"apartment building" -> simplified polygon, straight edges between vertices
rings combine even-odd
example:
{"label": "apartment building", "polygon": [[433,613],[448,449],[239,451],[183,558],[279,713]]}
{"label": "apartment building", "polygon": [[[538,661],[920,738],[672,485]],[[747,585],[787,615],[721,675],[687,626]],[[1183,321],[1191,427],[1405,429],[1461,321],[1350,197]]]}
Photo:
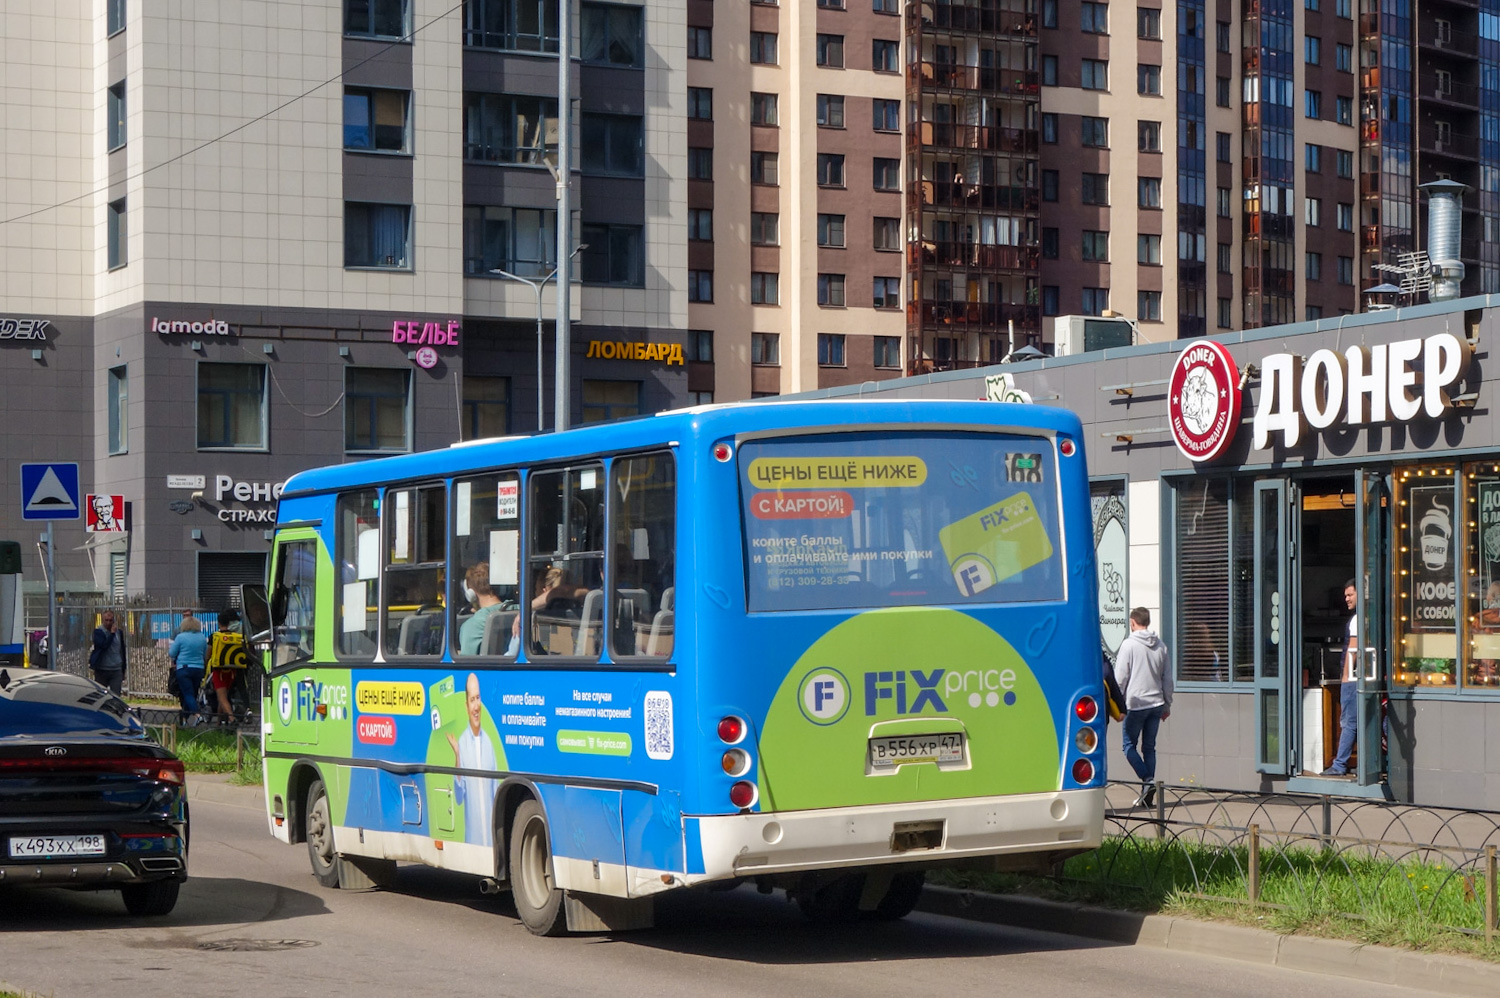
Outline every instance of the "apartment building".
{"label": "apartment building", "polygon": [[[84,535],[81,520],[58,524],[59,584],[64,591],[196,600],[211,610],[225,603],[232,583],[261,578],[278,485],[308,467],[552,426],[557,194],[559,22],[556,0],[257,0],[173,2],[0,0],[1,47],[8,74],[0,126],[6,152],[0,202],[0,361],[7,480],[13,493],[22,461],[78,462],[84,492],[125,496],[128,531]],[[681,7],[583,1],[572,7],[573,265],[569,422],[653,412],[688,402],[689,377],[712,379],[712,361],[686,362],[687,169],[684,11]],[[36,540],[12,494],[0,506],[0,536]],[[32,544],[26,543],[28,583],[44,579]]]}

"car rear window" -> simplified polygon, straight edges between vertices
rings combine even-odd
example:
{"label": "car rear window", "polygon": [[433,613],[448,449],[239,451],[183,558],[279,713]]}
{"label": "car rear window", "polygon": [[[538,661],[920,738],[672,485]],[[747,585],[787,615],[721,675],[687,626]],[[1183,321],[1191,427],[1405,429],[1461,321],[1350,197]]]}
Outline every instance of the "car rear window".
{"label": "car rear window", "polygon": [[65,674],[27,670],[19,673],[14,670],[0,670],[0,735],[47,737],[69,735],[118,734],[124,736],[139,736],[145,731],[139,720],[132,715],[124,701],[87,680]]}
{"label": "car rear window", "polygon": [[1055,454],[1051,438],[1013,434],[921,432],[902,434],[839,434],[746,441],[738,451],[749,610],[764,611],[1061,600],[1066,595]]}

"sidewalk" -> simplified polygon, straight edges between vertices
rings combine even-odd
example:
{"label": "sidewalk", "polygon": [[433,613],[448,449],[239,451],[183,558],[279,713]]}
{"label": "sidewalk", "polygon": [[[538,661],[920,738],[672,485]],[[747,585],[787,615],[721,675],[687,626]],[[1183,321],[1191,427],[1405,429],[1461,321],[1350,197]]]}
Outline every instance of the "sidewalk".
{"label": "sidewalk", "polygon": [[1011,895],[997,895],[928,885],[918,906],[919,911],[993,924],[1007,925],[1131,945],[1138,945],[1251,962],[1294,970],[1389,984],[1463,998],[1491,998],[1500,993],[1500,966],[1462,957],[1428,954],[1325,938],[1284,935],[1225,923],[1110,910]]}
{"label": "sidewalk", "polygon": [[213,774],[188,772],[186,776],[186,787],[189,800],[201,800],[265,812],[265,801],[262,785],[244,786],[229,783],[231,774]]}

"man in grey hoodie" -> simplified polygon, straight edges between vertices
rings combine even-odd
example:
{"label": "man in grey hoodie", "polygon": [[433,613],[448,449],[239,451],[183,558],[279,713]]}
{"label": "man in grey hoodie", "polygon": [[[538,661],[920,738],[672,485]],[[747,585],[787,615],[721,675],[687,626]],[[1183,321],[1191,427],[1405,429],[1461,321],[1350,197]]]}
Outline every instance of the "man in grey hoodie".
{"label": "man in grey hoodie", "polygon": [[1143,785],[1142,792],[1135,802],[1136,806],[1152,806],[1155,795],[1156,740],[1160,723],[1169,717],[1173,691],[1173,683],[1167,647],[1150,627],[1150,613],[1143,607],[1136,607],[1129,614],[1129,633],[1118,651],[1114,666],[1115,678],[1124,693],[1126,714],[1123,723],[1123,752]]}

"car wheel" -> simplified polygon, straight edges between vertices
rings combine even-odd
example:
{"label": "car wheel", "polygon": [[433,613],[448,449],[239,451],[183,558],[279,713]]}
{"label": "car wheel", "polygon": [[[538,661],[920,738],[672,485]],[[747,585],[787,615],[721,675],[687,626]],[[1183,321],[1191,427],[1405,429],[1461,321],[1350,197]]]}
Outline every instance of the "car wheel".
{"label": "car wheel", "polygon": [[556,888],[548,827],[544,811],[538,801],[529,798],[519,806],[512,823],[509,844],[509,876],[514,903],[519,916],[529,931],[540,936],[562,935],[566,930],[562,889]]}
{"label": "car wheel", "polygon": [[321,886],[335,888],[339,886],[338,858],[334,850],[334,841],[327,794],[323,781],[315,780],[309,788],[305,812],[305,835],[312,871]]}
{"label": "car wheel", "polygon": [[130,914],[138,916],[161,916],[172,912],[178,899],[181,883],[175,880],[160,880],[141,884],[126,885],[121,888],[122,899],[127,910]]}

